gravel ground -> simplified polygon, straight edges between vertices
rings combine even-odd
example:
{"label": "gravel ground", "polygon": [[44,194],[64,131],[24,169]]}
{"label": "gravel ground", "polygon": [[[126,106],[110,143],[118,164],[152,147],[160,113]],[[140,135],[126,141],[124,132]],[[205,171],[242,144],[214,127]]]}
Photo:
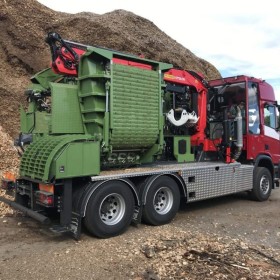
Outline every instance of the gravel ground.
{"label": "gravel ground", "polygon": [[36,222],[26,217],[2,216],[0,220],[0,279],[132,279],[136,280],[147,279],[280,279],[280,225],[279,214],[280,190],[274,190],[269,201],[260,203],[247,200],[246,196],[238,195],[190,204],[182,208],[171,224],[159,227],[152,227],[141,224],[137,227],[132,226],[123,235],[105,240],[93,238],[84,229],[81,240],[77,241],[65,235],[56,235]]}

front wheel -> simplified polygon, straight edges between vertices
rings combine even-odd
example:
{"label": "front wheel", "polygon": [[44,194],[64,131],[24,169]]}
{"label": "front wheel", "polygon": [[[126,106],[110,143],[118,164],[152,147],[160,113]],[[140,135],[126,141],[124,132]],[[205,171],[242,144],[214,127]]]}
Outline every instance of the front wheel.
{"label": "front wheel", "polygon": [[150,187],[147,193],[146,202],[143,209],[143,220],[147,223],[153,225],[162,225],[170,222],[175,216],[179,208],[180,204],[180,194],[177,183],[171,178],[167,176],[161,176],[154,181]]}
{"label": "front wheel", "polygon": [[132,220],[134,209],[134,198],[132,193],[128,186],[125,183],[117,181],[111,181],[103,184],[93,193],[88,202],[84,221],[85,225],[89,232],[98,237],[103,238],[113,237],[122,233],[127,229]]}
{"label": "front wheel", "polygon": [[264,201],[268,199],[271,193],[272,187],[272,178],[271,174],[267,168],[263,167],[256,167],[254,171],[253,184],[253,188],[251,194],[252,199],[256,200],[257,201]]}

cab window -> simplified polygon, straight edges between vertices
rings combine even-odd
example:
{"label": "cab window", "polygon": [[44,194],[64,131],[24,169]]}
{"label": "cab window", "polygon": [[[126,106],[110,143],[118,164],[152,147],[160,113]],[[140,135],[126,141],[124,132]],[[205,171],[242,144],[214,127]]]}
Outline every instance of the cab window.
{"label": "cab window", "polygon": [[254,134],[260,134],[260,121],[259,114],[258,89],[257,84],[250,82],[248,84],[248,113],[249,121],[248,119],[249,129],[249,133]]}
{"label": "cab window", "polygon": [[271,105],[268,105],[264,107],[264,123],[265,125],[274,129],[278,128],[277,127],[277,120],[276,107]]}

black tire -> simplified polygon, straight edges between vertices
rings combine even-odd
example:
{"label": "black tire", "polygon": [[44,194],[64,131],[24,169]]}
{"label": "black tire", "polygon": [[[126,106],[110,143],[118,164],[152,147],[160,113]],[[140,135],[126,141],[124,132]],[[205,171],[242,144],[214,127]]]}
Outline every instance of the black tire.
{"label": "black tire", "polygon": [[180,204],[180,194],[177,183],[171,178],[167,176],[161,176],[154,181],[148,190],[146,198],[146,202],[143,208],[143,215],[142,217],[144,222],[148,224],[158,226],[156,225],[161,225],[169,223],[175,216],[179,208]]}
{"label": "black tire", "polygon": [[254,171],[253,180],[253,188],[251,193],[251,197],[253,200],[260,201],[266,201],[269,197],[271,193],[272,187],[272,177],[270,172],[267,168],[263,167],[255,167]]}
{"label": "black tire", "polygon": [[89,232],[94,235],[100,238],[107,238],[111,237],[116,236],[124,232],[131,223],[134,211],[134,198],[132,193],[129,187],[125,183],[117,181],[113,181],[102,184],[92,195],[89,200],[87,205],[85,214],[84,223]]}

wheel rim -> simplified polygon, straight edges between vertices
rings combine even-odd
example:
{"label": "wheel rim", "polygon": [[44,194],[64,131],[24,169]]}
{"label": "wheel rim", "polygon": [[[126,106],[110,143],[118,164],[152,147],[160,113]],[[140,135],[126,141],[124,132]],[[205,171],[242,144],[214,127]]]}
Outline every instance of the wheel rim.
{"label": "wheel rim", "polygon": [[270,187],[268,177],[265,175],[264,174],[261,178],[260,183],[260,188],[261,192],[265,195],[269,192]]}
{"label": "wheel rim", "polygon": [[154,197],[153,205],[155,210],[158,214],[163,215],[169,212],[172,207],[173,203],[173,195],[170,189],[166,187],[161,187],[156,193]]}
{"label": "wheel rim", "polygon": [[111,193],[113,194],[108,195],[105,197],[100,205],[99,212],[99,216],[102,221],[107,225],[114,225],[120,222],[123,217],[125,213],[125,202],[124,198],[120,195],[116,193]]}

